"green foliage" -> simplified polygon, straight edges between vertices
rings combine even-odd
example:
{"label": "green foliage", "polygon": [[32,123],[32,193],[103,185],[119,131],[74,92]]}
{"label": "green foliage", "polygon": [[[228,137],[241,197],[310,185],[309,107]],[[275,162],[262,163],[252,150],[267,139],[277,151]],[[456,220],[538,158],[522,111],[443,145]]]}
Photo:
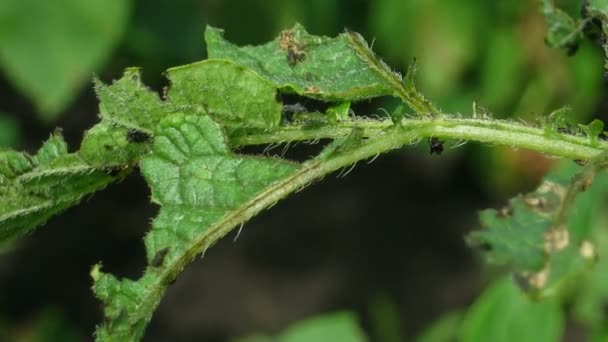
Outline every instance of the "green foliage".
{"label": "green foliage", "polygon": [[363,342],[368,341],[358,324],[357,320],[353,314],[348,312],[339,312],[335,313],[321,315],[298,322],[276,336],[272,337],[265,335],[255,335],[234,339],[233,342],[307,342],[311,341],[326,342],[342,341],[347,342]]}
{"label": "green foliage", "polygon": [[463,312],[450,312],[443,315],[436,320],[429,326],[424,329],[420,335],[416,337],[416,342],[447,342],[456,340],[463,317]]}
{"label": "green foliage", "polygon": [[577,22],[565,12],[555,6],[553,0],[543,0],[541,3],[541,10],[547,21],[547,33],[546,42],[550,47],[557,48],[564,48],[569,50],[569,53],[575,53],[582,36],[582,27],[584,24]]}
{"label": "green foliage", "polygon": [[257,75],[251,70],[243,66],[231,62],[219,60],[208,60],[197,63],[175,68],[169,69],[167,73],[172,85],[167,94],[168,99],[175,110],[179,110],[213,116],[216,120],[228,126],[241,127],[250,127],[271,129],[276,127],[280,123],[282,104],[276,99],[277,88]]}
{"label": "green foliage", "polygon": [[292,28],[284,31],[275,40],[260,46],[246,46],[240,48],[223,39],[221,30],[210,27],[206,30],[205,39],[207,43],[209,59],[228,59],[250,68],[263,77],[269,80],[277,87],[306,96],[329,100],[355,100],[392,94],[391,88],[386,86],[381,75],[360,57],[349,41],[349,32],[334,38],[314,36],[307,33],[301,25],[296,25]]}
{"label": "green foliage", "polygon": [[122,0],[98,0],[84,1],[60,0],[51,2],[43,0],[5,0],[0,7],[0,66],[15,86],[35,103],[43,119],[50,121],[73,100],[78,91],[90,78],[92,73],[103,64],[122,35],[130,10],[130,2]]}
{"label": "green foliage", "polygon": [[464,317],[459,336],[459,340],[464,342],[483,341],[499,342],[504,341],[525,341],[552,342],[560,340],[565,327],[565,321],[557,301],[547,300],[540,302],[534,302],[519,290],[510,279],[501,279],[486,289]]}
{"label": "green foliage", "polygon": [[0,338],[4,341],[50,342],[75,342],[84,340],[85,336],[79,332],[62,312],[54,308],[46,307],[35,315],[35,318],[25,325],[10,324],[2,319],[0,319]]}
{"label": "green foliage", "polygon": [[67,154],[67,145],[59,134],[53,136],[32,156],[12,151],[0,151],[0,187],[2,195],[0,199],[0,242],[26,233],[33,228],[45,222],[48,218],[77,203],[85,196],[100,189],[121,177],[121,172],[109,174],[105,170],[92,167],[81,159],[77,154]]}
{"label": "green foliage", "polygon": [[0,112],[0,148],[5,148],[15,146],[18,141],[20,137],[20,132],[19,127],[16,121]]}
{"label": "green foliage", "polygon": [[[470,242],[487,250],[485,255],[490,262],[511,265],[521,286],[540,297],[563,292],[566,279],[581,279],[595,262],[597,246],[591,242],[597,232],[590,228],[596,204],[603,194],[592,181],[602,166],[594,160],[606,151],[608,144],[601,139],[604,124],[596,119],[589,124],[576,126],[565,118],[566,110],[558,110],[538,126],[493,119],[476,105],[471,116],[444,114],[418,91],[415,84],[416,64],[411,62],[404,78],[379,59],[360,35],[349,31],[334,38],[310,35],[300,24],[281,32],[275,40],[259,46],[237,46],[224,39],[221,30],[208,27],[205,35],[210,59],[167,70],[170,85],[162,97],[141,84],[139,68],[127,69],[122,78],[107,86],[96,80],[101,121],[86,133],[79,151],[70,154],[60,134],[53,135],[34,155],[7,150],[0,151],[0,242],[21,235],[83,198],[139,167],[152,191],[152,201],[161,207],[145,240],[147,266],[139,280],[120,279],[103,271],[100,263],[91,270],[96,296],[103,302],[105,319],[95,332],[99,341],[127,341],[140,340],[168,285],[174,281],[186,265],[235,228],[282,199],[330,173],[404,145],[430,139],[440,146],[446,138],[512,146],[590,162],[582,171],[571,165],[548,175],[535,192],[513,198],[505,209],[482,211],[481,220],[486,229],[469,235]],[[462,341],[495,340],[518,340],[553,341],[563,332],[563,313],[556,299],[536,303],[517,290],[512,283],[501,280],[487,290],[461,320],[461,315],[446,316],[421,336],[421,341],[454,337],[457,333]],[[253,340],[305,341],[325,339],[355,341],[366,340],[350,315],[342,314],[299,324],[274,338],[257,337]],[[300,164],[276,157],[241,155],[232,150],[236,146],[317,140],[325,137],[333,140],[315,157]],[[351,102],[391,95],[413,110],[415,117],[397,110],[383,119],[352,117]],[[543,9],[550,23],[548,43],[568,48],[577,40],[580,29],[572,27],[569,16],[543,1]],[[601,334],[600,324],[604,322],[587,303],[606,296],[597,285],[603,278],[593,273],[592,284],[578,300],[579,315]],[[324,113],[298,109],[289,119],[285,113],[284,93],[329,102]],[[395,316],[387,305],[375,304],[377,315]],[[498,50],[509,51],[510,41],[506,35]],[[392,334],[376,335],[399,340],[397,327]],[[576,194],[591,186],[581,197]],[[466,18],[470,13],[454,12]],[[473,58],[463,53],[459,58]]]}
{"label": "green foliage", "polygon": [[156,128],[153,152],[141,161],[142,171],[152,190],[152,200],[162,206],[153,223],[153,228],[145,239],[149,266],[143,276],[137,281],[125,280],[119,281],[111,275],[101,273],[98,266],[92,273],[95,281],[95,292],[106,304],[105,315],[108,320],[97,332],[97,340],[137,340],[142,337],[144,329],[166,286],[172,282],[184,266],[237,224],[241,224],[252,216],[249,211],[262,198],[273,192],[272,184],[289,176],[298,169],[295,164],[270,158],[244,157],[233,154],[228,148],[220,126],[208,116],[175,113],[164,118]]}
{"label": "green foliage", "polygon": [[[492,263],[509,265],[515,270],[517,278],[522,286],[538,295],[554,294],[563,281],[583,272],[596,261],[595,247],[589,242],[590,234],[588,219],[582,217],[583,210],[595,207],[586,196],[575,200],[578,192],[586,189],[592,181],[596,172],[581,172],[575,165],[571,164],[547,175],[536,191],[525,195],[521,195],[511,199],[509,205],[499,210],[489,209],[480,213],[480,219],[486,230],[473,232],[469,236],[470,243],[483,249],[487,260]],[[601,193],[588,194],[598,200]]]}

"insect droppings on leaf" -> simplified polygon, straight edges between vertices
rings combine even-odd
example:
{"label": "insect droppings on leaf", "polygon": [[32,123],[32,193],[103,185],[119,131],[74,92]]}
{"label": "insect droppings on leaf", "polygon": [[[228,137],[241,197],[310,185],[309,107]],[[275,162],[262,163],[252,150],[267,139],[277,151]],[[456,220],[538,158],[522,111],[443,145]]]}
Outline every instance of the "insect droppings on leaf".
{"label": "insect droppings on leaf", "polygon": [[281,32],[279,39],[279,48],[282,50],[287,52],[287,62],[290,67],[295,67],[298,63],[303,62],[306,58],[305,46],[299,42],[297,40],[293,31],[291,30],[285,30]]}
{"label": "insect droppings on leaf", "polygon": [[434,154],[441,155],[444,149],[443,145],[443,141],[442,141],[435,137],[429,139],[429,150],[431,155]]}
{"label": "insect droppings on leaf", "polygon": [[162,265],[165,258],[169,251],[169,247],[165,247],[156,252],[156,253],[150,264],[153,267],[159,267]]}
{"label": "insect droppings on leaf", "polygon": [[148,141],[153,137],[148,133],[140,130],[134,129],[129,129],[129,130],[126,137],[127,141],[131,143],[143,143]]}

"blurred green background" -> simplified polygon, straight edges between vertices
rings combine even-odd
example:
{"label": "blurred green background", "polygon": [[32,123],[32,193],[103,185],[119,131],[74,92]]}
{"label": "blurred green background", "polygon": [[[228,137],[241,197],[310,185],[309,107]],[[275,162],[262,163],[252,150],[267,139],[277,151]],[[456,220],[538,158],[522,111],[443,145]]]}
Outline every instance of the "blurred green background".
{"label": "blurred green background", "polygon": [[[270,341],[269,334],[281,341],[306,341],[311,326],[331,329],[323,336],[340,336],[326,341],[358,341],[365,334],[373,341],[394,342],[403,340],[448,341],[457,330],[466,341],[483,341],[470,332],[488,326],[493,313],[477,301],[469,311],[484,312],[462,323],[465,311],[495,276],[493,270],[484,269],[473,251],[466,249],[463,234],[477,227],[476,210],[504,203],[512,195],[531,190],[554,161],[536,153],[469,144],[457,149],[448,149],[441,157],[429,156],[426,144],[390,153],[370,165],[359,166],[346,179],[328,179],[284,201],[248,223],[236,243],[228,237],[191,266],[169,290],[149,328],[146,341],[220,341],[251,335],[238,341]],[[607,119],[601,48],[586,40],[573,58],[544,45],[545,25],[536,1],[434,0],[240,0],[86,0],[4,0],[0,2],[0,147],[33,150],[58,126],[73,150],[78,146],[84,131],[97,121],[96,99],[90,83],[94,74],[106,83],[119,77],[126,66],[141,66],[145,83],[159,91],[167,84],[161,73],[168,68],[206,58],[202,32],[206,24],[225,29],[227,39],[240,44],[258,44],[272,39],[282,29],[300,21],[312,34],[335,36],[346,28],[360,32],[392,67],[402,72],[415,58],[419,66],[418,84],[423,93],[448,113],[470,114],[474,101],[498,118],[522,118],[531,122],[562,106],[571,105],[574,122],[587,123],[594,118]],[[88,340],[101,317],[100,307],[90,292],[89,268],[102,259],[106,269],[121,276],[138,277],[145,263],[142,238],[157,209],[148,203],[149,192],[137,174],[69,210],[0,255],[0,340],[39,341]],[[553,303],[531,309],[510,283],[499,279],[482,297],[513,304],[512,315],[535,321],[522,315],[530,311],[547,319],[548,335],[529,339],[552,341],[565,329],[565,340],[578,341],[586,335],[585,324],[595,320],[595,327],[606,321],[602,312],[567,320],[552,316],[560,308]],[[378,113],[396,106],[390,99],[359,104],[358,113]],[[575,15],[580,9],[580,1],[557,1]],[[325,313],[311,324],[296,322]],[[438,317],[437,329],[425,330]],[[512,324],[525,332],[526,324]]]}

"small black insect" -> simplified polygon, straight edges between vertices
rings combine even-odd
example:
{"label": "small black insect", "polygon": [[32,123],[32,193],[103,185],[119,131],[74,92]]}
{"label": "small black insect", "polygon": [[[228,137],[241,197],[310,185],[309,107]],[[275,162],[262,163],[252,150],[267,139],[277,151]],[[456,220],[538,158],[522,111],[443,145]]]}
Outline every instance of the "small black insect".
{"label": "small black insect", "polygon": [[165,248],[159,250],[155,255],[150,264],[153,267],[159,267],[162,265],[164,260],[166,256],[169,251],[169,247],[165,247]]}
{"label": "small black insect", "polygon": [[443,145],[443,141],[442,141],[435,137],[429,139],[429,150],[431,155],[434,154],[441,155],[444,149]]}
{"label": "small black insect", "polygon": [[140,130],[134,129],[129,129],[129,130],[126,137],[127,141],[131,143],[143,143],[148,141],[153,137],[148,133]]}
{"label": "small black insect", "polygon": [[287,52],[287,61],[290,67],[294,67],[299,63],[305,60],[306,56],[305,52],[301,51],[297,49],[289,48]]}

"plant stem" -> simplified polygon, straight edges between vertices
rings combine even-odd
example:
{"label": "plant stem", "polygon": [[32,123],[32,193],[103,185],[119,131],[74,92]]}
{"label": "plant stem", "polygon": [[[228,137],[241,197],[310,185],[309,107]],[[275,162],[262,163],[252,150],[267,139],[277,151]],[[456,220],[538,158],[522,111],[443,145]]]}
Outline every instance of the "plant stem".
{"label": "plant stem", "polygon": [[608,148],[608,143],[604,142],[593,141],[585,136],[577,136],[559,133],[545,128],[528,126],[521,123],[501,120],[470,118],[460,118],[445,116],[436,117],[405,118],[396,124],[389,120],[353,119],[334,124],[311,128],[305,124],[294,124],[282,127],[280,131],[265,133],[254,133],[231,138],[230,142],[235,147],[250,145],[266,144],[313,140],[323,138],[329,138],[333,139],[347,136],[355,128],[361,130],[363,137],[370,138],[387,135],[390,128],[390,139],[394,145],[401,145],[410,144],[422,138],[435,137],[441,139],[467,140],[534,150],[548,155],[573,159],[590,160]]}

